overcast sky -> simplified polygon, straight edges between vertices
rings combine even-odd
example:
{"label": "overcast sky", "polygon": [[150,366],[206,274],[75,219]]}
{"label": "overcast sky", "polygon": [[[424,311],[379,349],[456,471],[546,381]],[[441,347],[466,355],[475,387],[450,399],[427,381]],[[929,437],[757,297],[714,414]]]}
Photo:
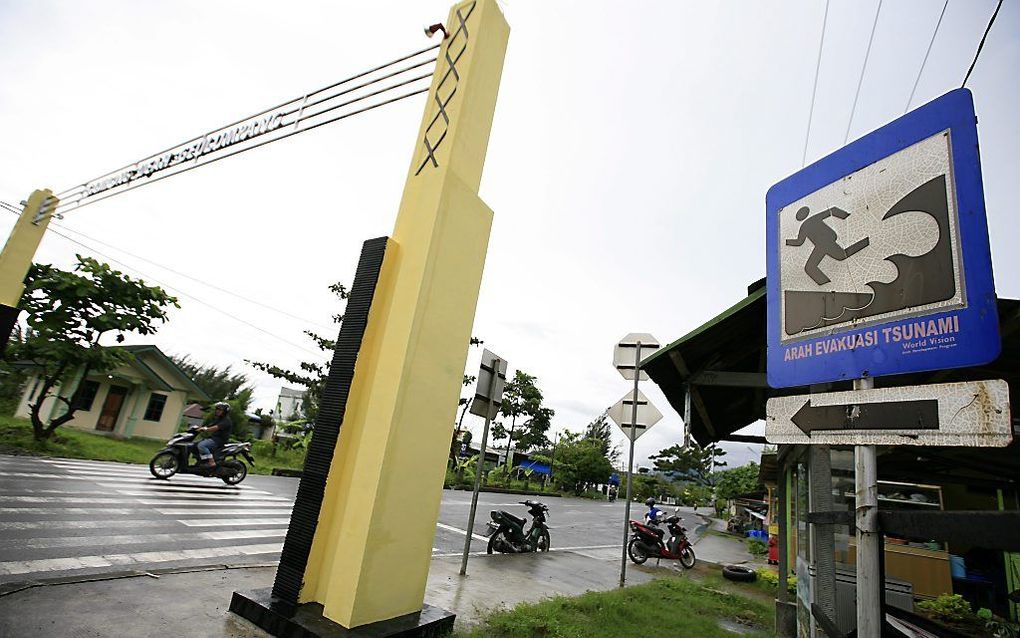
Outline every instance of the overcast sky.
{"label": "overcast sky", "polygon": [[[765,193],[771,185],[801,168],[825,2],[531,2],[501,1],[511,33],[481,191],[495,218],[473,333],[515,367],[534,375],[555,413],[554,430],[579,429],[629,389],[611,365],[614,342],[629,332],[649,332],[667,344],[744,297],[747,285],[765,275]],[[172,2],[0,0],[0,119],[5,125],[0,163],[0,200],[16,203],[37,188],[64,189],[241,118],[427,45],[421,26],[446,19],[449,2],[430,0],[382,3],[193,1]],[[62,225],[108,244],[78,238],[124,264],[116,267],[173,288],[182,305],[154,338],[136,339],[207,364],[230,365],[253,378],[258,406],[273,408],[281,384],[244,366],[247,357],[291,366],[311,353],[301,330],[326,325],[338,309],[326,286],[351,280],[363,239],[390,234],[424,105],[420,96],[117,196],[68,215]],[[1020,232],[1009,190],[1020,173],[1020,4],[1006,2],[969,82],[976,101],[992,252],[999,296],[1020,298]],[[884,2],[850,131],[852,140],[903,114],[943,3],[933,0]],[[811,162],[842,146],[878,0],[831,1],[806,160]],[[995,0],[951,0],[912,102],[915,107],[960,85],[995,5]],[[682,421],[650,382],[642,388],[667,416],[635,447],[638,460],[682,439]],[[49,233],[36,260],[68,267],[84,249]],[[732,445],[731,466],[757,457],[753,446]],[[230,296],[221,287],[299,317],[295,319]],[[0,233],[6,234],[15,217],[0,216]]]}

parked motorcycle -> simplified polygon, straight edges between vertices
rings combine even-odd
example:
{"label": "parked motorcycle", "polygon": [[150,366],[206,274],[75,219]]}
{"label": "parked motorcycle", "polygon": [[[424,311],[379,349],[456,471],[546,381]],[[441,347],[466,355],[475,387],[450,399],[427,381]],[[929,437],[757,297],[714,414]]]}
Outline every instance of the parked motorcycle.
{"label": "parked motorcycle", "polygon": [[[217,465],[210,469],[197,455],[195,440],[198,434],[198,426],[192,426],[186,431],[175,434],[167,443],[165,447],[156,453],[148,466],[152,475],[160,479],[168,479],[177,473],[188,474],[219,478],[229,485],[235,485],[243,481],[247,474],[247,466],[238,456],[245,458],[252,467],[255,463],[251,453],[251,443],[230,443],[217,450],[213,455]],[[193,464],[188,461],[194,460]]]}
{"label": "parked motorcycle", "polygon": [[[657,511],[657,515],[647,516],[644,524],[632,520],[629,524],[632,532],[628,545],[628,555],[635,564],[643,564],[650,558],[676,560],[686,569],[693,568],[696,559],[693,548],[686,534],[687,530],[682,524],[678,510],[675,510],[673,515],[666,517],[664,512]],[[669,532],[669,538],[665,539],[665,532],[657,526],[664,521]]]}
{"label": "parked motorcycle", "polygon": [[502,510],[492,510],[485,535],[489,537],[487,553],[522,553],[540,551],[548,551],[550,547],[550,534],[546,523],[548,506],[536,501],[527,500],[520,503],[528,508],[528,512],[533,518],[530,528],[525,531],[527,520]]}

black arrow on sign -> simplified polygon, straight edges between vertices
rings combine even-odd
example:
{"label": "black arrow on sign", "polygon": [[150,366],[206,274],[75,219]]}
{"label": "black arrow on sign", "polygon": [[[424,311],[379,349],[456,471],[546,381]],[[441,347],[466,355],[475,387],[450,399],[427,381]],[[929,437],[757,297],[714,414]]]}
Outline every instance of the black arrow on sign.
{"label": "black arrow on sign", "polygon": [[923,400],[875,403],[859,403],[844,405],[812,406],[809,399],[793,416],[791,421],[809,437],[812,431],[827,430],[886,430],[939,429],[938,399]]}

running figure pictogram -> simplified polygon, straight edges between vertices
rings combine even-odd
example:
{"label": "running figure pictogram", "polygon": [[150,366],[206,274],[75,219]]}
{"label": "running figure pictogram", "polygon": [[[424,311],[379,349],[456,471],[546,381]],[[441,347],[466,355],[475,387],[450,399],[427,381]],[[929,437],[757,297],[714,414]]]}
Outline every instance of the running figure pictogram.
{"label": "running figure pictogram", "polygon": [[804,267],[804,271],[819,285],[828,284],[831,280],[818,266],[826,255],[837,261],[843,261],[869,245],[870,240],[866,237],[844,249],[838,244],[836,232],[826,224],[825,220],[830,216],[845,220],[851,214],[835,206],[809,217],[810,209],[806,206],[799,209],[796,214],[796,219],[802,222],[797,239],[786,239],[786,246],[801,246],[807,239],[813,243],[813,249]]}

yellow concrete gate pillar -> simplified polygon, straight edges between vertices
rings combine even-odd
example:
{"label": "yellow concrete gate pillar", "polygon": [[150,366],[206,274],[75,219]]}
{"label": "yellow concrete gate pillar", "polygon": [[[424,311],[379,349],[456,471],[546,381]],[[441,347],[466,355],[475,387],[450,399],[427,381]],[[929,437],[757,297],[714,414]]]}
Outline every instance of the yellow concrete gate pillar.
{"label": "yellow concrete gate pillar", "polygon": [[4,351],[19,314],[17,307],[25,287],[23,283],[54,210],[58,202],[50,190],[35,190],[25,203],[23,211],[11,232],[7,241],[0,255],[0,355]]}
{"label": "yellow concrete gate pillar", "polygon": [[[451,9],[416,145],[392,237],[366,241],[352,289],[272,592],[235,592],[230,608],[276,635],[434,635],[452,626],[453,615],[423,604],[448,453],[493,214],[477,195],[482,172],[509,32],[495,0],[467,0]],[[321,631],[324,619],[335,623],[336,634]]]}

